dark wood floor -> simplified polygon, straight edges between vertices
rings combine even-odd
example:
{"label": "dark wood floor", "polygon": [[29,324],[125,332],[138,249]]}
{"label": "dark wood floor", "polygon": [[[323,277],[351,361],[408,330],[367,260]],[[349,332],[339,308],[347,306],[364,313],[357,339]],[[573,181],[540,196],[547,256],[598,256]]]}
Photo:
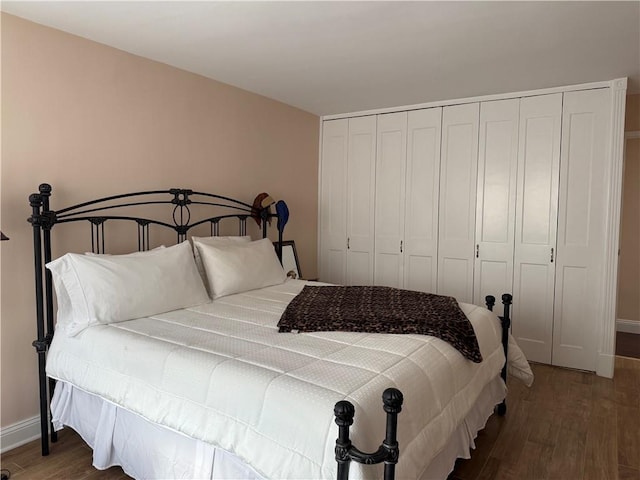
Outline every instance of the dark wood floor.
{"label": "dark wood floor", "polygon": [[[504,418],[493,416],[478,437],[472,459],[458,462],[449,480],[486,480],[490,479],[537,480],[557,479],[574,480],[640,480],[640,361],[617,357],[614,381],[587,373],[541,365],[532,365],[537,379],[530,390],[514,380],[509,383],[508,406],[509,410]],[[65,429],[52,447],[50,457],[40,457],[39,442],[33,442],[2,455],[2,468],[11,470],[11,478],[32,479],[94,479],[111,480],[128,478],[118,466],[105,471],[98,471],[91,466],[91,451],[73,431]]]}
{"label": "dark wood floor", "polygon": [[509,410],[505,418],[491,417],[484,431],[479,433],[478,446],[469,461],[459,461],[450,480],[491,479],[535,480],[556,479],[600,479],[640,480],[640,360],[617,357],[614,379],[610,380],[589,373],[533,364],[536,379],[534,385],[530,390],[515,381],[509,384]]}
{"label": "dark wood floor", "polygon": [[627,357],[636,358],[640,359],[640,334],[635,334],[623,332],[616,332],[616,355]]}

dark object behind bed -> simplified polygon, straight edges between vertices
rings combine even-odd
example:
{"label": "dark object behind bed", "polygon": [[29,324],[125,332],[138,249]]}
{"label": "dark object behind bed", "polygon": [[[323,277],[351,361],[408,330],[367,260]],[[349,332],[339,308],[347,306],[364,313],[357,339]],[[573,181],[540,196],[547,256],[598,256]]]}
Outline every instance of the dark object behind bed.
{"label": "dark object behind bed", "polygon": [[[105,226],[109,221],[135,224],[137,228],[138,251],[148,250],[150,245],[150,225],[176,231],[178,243],[185,241],[190,230],[198,225],[209,224],[211,236],[220,234],[220,222],[226,219],[236,219],[238,223],[238,235],[246,235],[246,220],[253,215],[262,219],[262,236],[267,238],[268,220],[277,218],[278,241],[275,248],[281,261],[282,235],[286,219],[280,219],[279,215],[270,213],[268,206],[259,210],[244,202],[219,195],[194,191],[189,189],[170,189],[129,193],[95,199],[58,210],[51,210],[49,200],[53,188],[48,184],[40,184],[39,192],[28,196],[32,214],[28,220],[33,226],[37,327],[37,339],[32,343],[38,353],[42,455],[49,455],[49,428],[52,442],[57,440],[57,434],[48,420],[50,398],[53,394],[54,381],[50,378],[47,386],[46,371],[46,353],[54,335],[53,290],[51,273],[43,267],[51,260],[51,230],[56,224],[88,222],[91,232],[91,251],[95,253],[105,253]],[[131,208],[158,206],[166,206],[165,213],[169,213],[173,223],[156,218],[158,210],[153,210],[155,218],[141,217],[131,213]],[[190,207],[197,205],[210,213],[191,223],[192,211]]]}

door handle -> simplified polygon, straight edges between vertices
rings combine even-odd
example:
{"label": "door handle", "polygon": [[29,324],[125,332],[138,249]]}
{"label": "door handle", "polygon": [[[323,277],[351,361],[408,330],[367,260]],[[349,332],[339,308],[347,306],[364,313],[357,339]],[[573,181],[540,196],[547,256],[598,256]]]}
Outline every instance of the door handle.
{"label": "door handle", "polygon": [[347,249],[350,249],[350,239],[348,236],[347,241]]}
{"label": "door handle", "polygon": [[551,249],[550,262],[553,263],[554,261],[554,248],[552,247]]}
{"label": "door handle", "polygon": [[479,258],[479,244],[477,244],[476,247],[476,258]]}
{"label": "door handle", "polygon": [[400,243],[400,253],[404,252],[403,251],[403,240],[401,240]]}

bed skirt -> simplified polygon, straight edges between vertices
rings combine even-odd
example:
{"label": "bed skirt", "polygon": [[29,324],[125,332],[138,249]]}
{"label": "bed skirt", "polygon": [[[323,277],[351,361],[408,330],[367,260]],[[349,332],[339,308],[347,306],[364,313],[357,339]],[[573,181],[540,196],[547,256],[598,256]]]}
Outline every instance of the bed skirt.
{"label": "bed skirt", "polygon": [[[51,404],[52,419],[55,429],[60,431],[65,425],[76,431],[93,450],[93,467],[102,470],[117,465],[122,467],[125,473],[136,479],[220,479],[265,480],[262,476],[234,454],[160,425],[153,423],[138,415],[67,383],[58,381]],[[443,450],[439,452],[422,475],[421,480],[446,479],[453,468],[457,458],[470,458],[470,448],[475,448],[474,440],[478,431],[484,427],[495,406],[505,397],[506,388],[501,378],[497,378],[484,387],[475,405],[451,437]],[[400,461],[402,461],[402,445],[400,445]]]}

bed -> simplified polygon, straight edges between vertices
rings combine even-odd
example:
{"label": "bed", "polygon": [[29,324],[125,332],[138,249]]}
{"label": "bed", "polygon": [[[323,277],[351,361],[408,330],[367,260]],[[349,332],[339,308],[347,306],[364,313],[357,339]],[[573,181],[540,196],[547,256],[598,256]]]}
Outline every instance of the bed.
{"label": "bed", "polygon": [[[400,451],[395,478],[446,478],[457,457],[468,458],[475,436],[505,397],[505,346],[509,343],[510,370],[528,382],[532,381],[528,364],[496,315],[481,307],[461,303],[459,307],[472,324],[483,361],[474,364],[444,340],[426,335],[323,331],[304,333],[280,333],[277,323],[289,305],[310,283],[276,275],[253,256],[246,262],[248,248],[259,251],[266,264],[278,258],[267,236],[269,224],[277,229],[279,247],[289,212],[285,204],[264,196],[257,206],[220,196],[178,189],[111,196],[59,210],[49,208],[51,187],[44,183],[30,199],[34,232],[38,337],[34,344],[39,355],[43,454],[48,454],[49,436],[64,425],[77,430],[94,451],[94,465],[100,469],[119,464],[133,478],[336,478],[337,423],[331,414],[348,400],[356,417],[349,435],[358,452],[376,450],[385,434],[380,395],[389,387],[396,387],[405,397],[397,421],[397,434]],[[51,231],[55,224],[89,222],[94,255],[68,254],[54,261],[51,257]],[[247,245],[203,246],[207,238],[187,238],[193,226],[210,224],[211,242],[220,242],[220,221],[238,221],[237,237],[247,237],[247,221],[259,223],[264,242],[247,240]],[[141,254],[105,256],[105,223],[134,222]],[[145,208],[150,205],[169,205],[172,221],[156,220],[137,214],[115,214],[123,208]],[[151,250],[150,226],[169,229],[177,234],[177,245]],[[95,273],[112,267],[148,272],[120,284]],[[352,464],[349,478],[380,478],[383,466]],[[216,209],[199,220],[190,218],[197,207]],[[54,322],[53,286],[57,291],[58,323]],[[82,284],[80,301],[69,275]],[[249,265],[251,269],[233,280],[234,272]],[[135,301],[114,301],[135,292]],[[168,270],[174,276],[167,282],[162,280]],[[205,270],[199,272],[195,252]],[[148,277],[159,278],[152,283],[141,280]],[[108,317],[113,321],[87,320]]]}

